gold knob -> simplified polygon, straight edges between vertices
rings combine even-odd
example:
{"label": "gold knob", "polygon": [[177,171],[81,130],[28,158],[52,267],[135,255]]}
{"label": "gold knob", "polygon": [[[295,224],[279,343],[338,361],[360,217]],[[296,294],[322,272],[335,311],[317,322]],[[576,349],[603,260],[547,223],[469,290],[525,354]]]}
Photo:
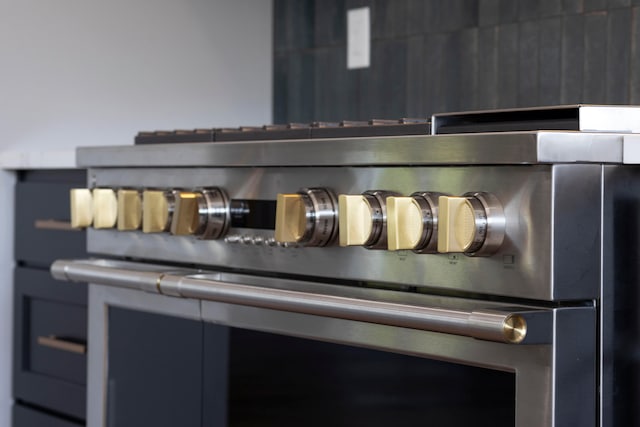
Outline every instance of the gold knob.
{"label": "gold knob", "polygon": [[158,191],[148,190],[143,192],[142,201],[142,213],[143,217],[142,224],[142,231],[145,233],[154,233],[166,231],[170,213],[170,206],[164,191]]}
{"label": "gold knob", "polygon": [[297,242],[304,236],[307,224],[306,211],[306,207],[303,199],[303,195],[299,194],[277,194],[275,234],[275,240],[284,243],[293,243]]}
{"label": "gold knob", "polygon": [[93,190],[93,226],[98,229],[103,228],[113,228],[116,224],[118,212],[118,206],[116,194],[112,189],[98,188]]}
{"label": "gold knob", "polygon": [[138,190],[130,190],[120,189],[117,194],[118,204],[118,210],[117,229],[121,231],[136,230],[140,228],[142,217],[142,210],[140,194]]}
{"label": "gold knob", "polygon": [[440,196],[439,202],[438,252],[444,253],[457,252],[465,252],[473,244],[476,234],[476,221],[474,208],[469,200],[465,197],[458,197]]}
{"label": "gold knob", "polygon": [[198,193],[193,192],[180,192],[176,195],[175,210],[171,225],[171,233],[175,235],[192,235],[198,230],[200,226]]}
{"label": "gold knob", "polygon": [[372,231],[373,223],[371,206],[363,195],[339,195],[339,242],[340,246],[364,245],[368,240]]}
{"label": "gold knob", "polygon": [[90,189],[83,188],[81,189],[70,189],[70,202],[71,224],[72,228],[82,228],[89,227],[93,221],[93,201],[91,191]]}
{"label": "gold knob", "polygon": [[424,228],[421,208],[416,200],[412,197],[387,197],[387,218],[388,250],[415,249],[422,237]]}

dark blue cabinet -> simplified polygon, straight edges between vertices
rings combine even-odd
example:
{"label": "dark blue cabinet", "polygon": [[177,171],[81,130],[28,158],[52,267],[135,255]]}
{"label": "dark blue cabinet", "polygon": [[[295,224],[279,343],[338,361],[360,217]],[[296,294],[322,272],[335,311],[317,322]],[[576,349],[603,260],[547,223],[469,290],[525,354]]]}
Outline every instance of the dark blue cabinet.
{"label": "dark blue cabinet", "polygon": [[86,233],[82,230],[74,230],[69,227],[69,189],[85,186],[86,172],[81,170],[19,171],[15,191],[15,238],[14,303],[13,394],[14,398],[13,423],[15,427],[63,426],[84,425],[86,408],[87,332],[87,284],[57,282],[49,275],[49,266],[53,259],[86,257]]}

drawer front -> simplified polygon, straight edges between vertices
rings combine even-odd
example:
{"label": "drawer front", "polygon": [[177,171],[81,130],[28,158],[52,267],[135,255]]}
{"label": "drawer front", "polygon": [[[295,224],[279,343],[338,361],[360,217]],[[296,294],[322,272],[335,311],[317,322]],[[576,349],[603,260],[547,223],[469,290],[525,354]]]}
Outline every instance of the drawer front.
{"label": "drawer front", "polygon": [[87,358],[86,353],[87,325],[87,311],[86,307],[87,285],[56,282],[51,278],[48,271],[19,267],[15,271],[14,392],[15,397],[44,407],[80,418],[85,418],[85,403]]}
{"label": "drawer front", "polygon": [[19,182],[16,186],[15,245],[15,257],[17,261],[38,266],[48,267],[51,262],[59,258],[78,258],[86,255],[86,234],[85,230],[70,229],[70,210],[69,190],[75,186],[70,183]]}
{"label": "drawer front", "polygon": [[13,427],[77,427],[83,425],[43,413],[39,411],[19,405],[14,405],[12,413],[12,423]]}
{"label": "drawer front", "polygon": [[39,373],[78,384],[86,384],[86,363],[87,309],[83,306],[59,302],[33,297],[26,302],[29,313],[28,347],[29,359],[28,369],[35,373]]}

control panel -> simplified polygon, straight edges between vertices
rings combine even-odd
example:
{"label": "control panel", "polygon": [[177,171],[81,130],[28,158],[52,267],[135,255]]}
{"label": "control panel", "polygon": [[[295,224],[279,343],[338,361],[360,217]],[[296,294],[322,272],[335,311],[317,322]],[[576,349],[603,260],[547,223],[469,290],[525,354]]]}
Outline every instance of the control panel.
{"label": "control panel", "polygon": [[90,168],[87,187],[71,191],[72,226],[87,227],[87,250],[91,253],[145,260],[149,262],[177,263],[212,269],[221,268],[291,277],[338,278],[354,283],[404,289],[424,288],[530,298],[541,300],[589,295],[594,283],[585,284],[584,276],[573,271],[591,271],[599,245],[599,212],[589,208],[600,201],[601,166],[600,165],[488,165],[412,166],[188,167],[156,168]]}
{"label": "control panel", "polygon": [[[215,240],[222,239],[226,242],[257,246],[303,247],[352,246],[391,251],[408,250],[421,254],[460,253],[471,256],[490,256],[498,250],[504,241],[506,222],[501,203],[492,193],[473,192],[455,196],[433,191],[418,191],[406,196],[391,190],[366,190],[359,194],[335,194],[331,189],[318,187],[303,188],[294,193],[278,193],[275,201],[230,199],[225,191],[217,186],[197,189],[157,189],[115,188],[71,189],[71,215],[73,228],[92,227],[96,229],[116,229],[120,231],[140,231],[145,234],[166,233],[177,236],[192,236],[201,240]],[[271,238],[260,235],[227,233],[234,227],[274,230]]]}

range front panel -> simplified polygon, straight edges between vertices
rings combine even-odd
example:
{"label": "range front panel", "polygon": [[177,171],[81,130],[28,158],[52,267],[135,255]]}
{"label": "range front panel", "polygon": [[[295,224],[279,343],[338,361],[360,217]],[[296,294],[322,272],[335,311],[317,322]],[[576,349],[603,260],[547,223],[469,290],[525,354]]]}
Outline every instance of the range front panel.
{"label": "range front panel", "polygon": [[[563,165],[479,166],[426,167],[204,168],[90,169],[89,187],[103,189],[166,190],[190,192],[205,188],[215,188],[224,193],[232,212],[228,227],[214,239],[201,239],[190,234],[178,235],[165,232],[146,233],[141,230],[119,230],[115,228],[89,229],[89,252],[144,259],[323,278],[334,277],[396,288],[416,287],[420,290],[438,289],[546,300],[593,299],[599,292],[600,199],[602,166],[594,164]],[[427,253],[407,249],[389,250],[387,246],[369,248],[365,245],[341,246],[338,237],[323,245],[313,246],[275,241],[274,211],[279,194],[296,194],[304,188],[317,188],[325,190],[337,199],[370,191],[386,192],[398,196],[408,196],[418,192],[431,192],[456,197],[479,193],[489,194],[500,204],[504,218],[503,237],[494,253],[469,256],[461,252],[439,253],[435,250]],[[357,229],[361,224],[356,221],[345,226]],[[335,202],[331,206],[336,212],[344,207]],[[260,222],[252,211],[260,211]],[[433,236],[443,237],[435,229]]]}

